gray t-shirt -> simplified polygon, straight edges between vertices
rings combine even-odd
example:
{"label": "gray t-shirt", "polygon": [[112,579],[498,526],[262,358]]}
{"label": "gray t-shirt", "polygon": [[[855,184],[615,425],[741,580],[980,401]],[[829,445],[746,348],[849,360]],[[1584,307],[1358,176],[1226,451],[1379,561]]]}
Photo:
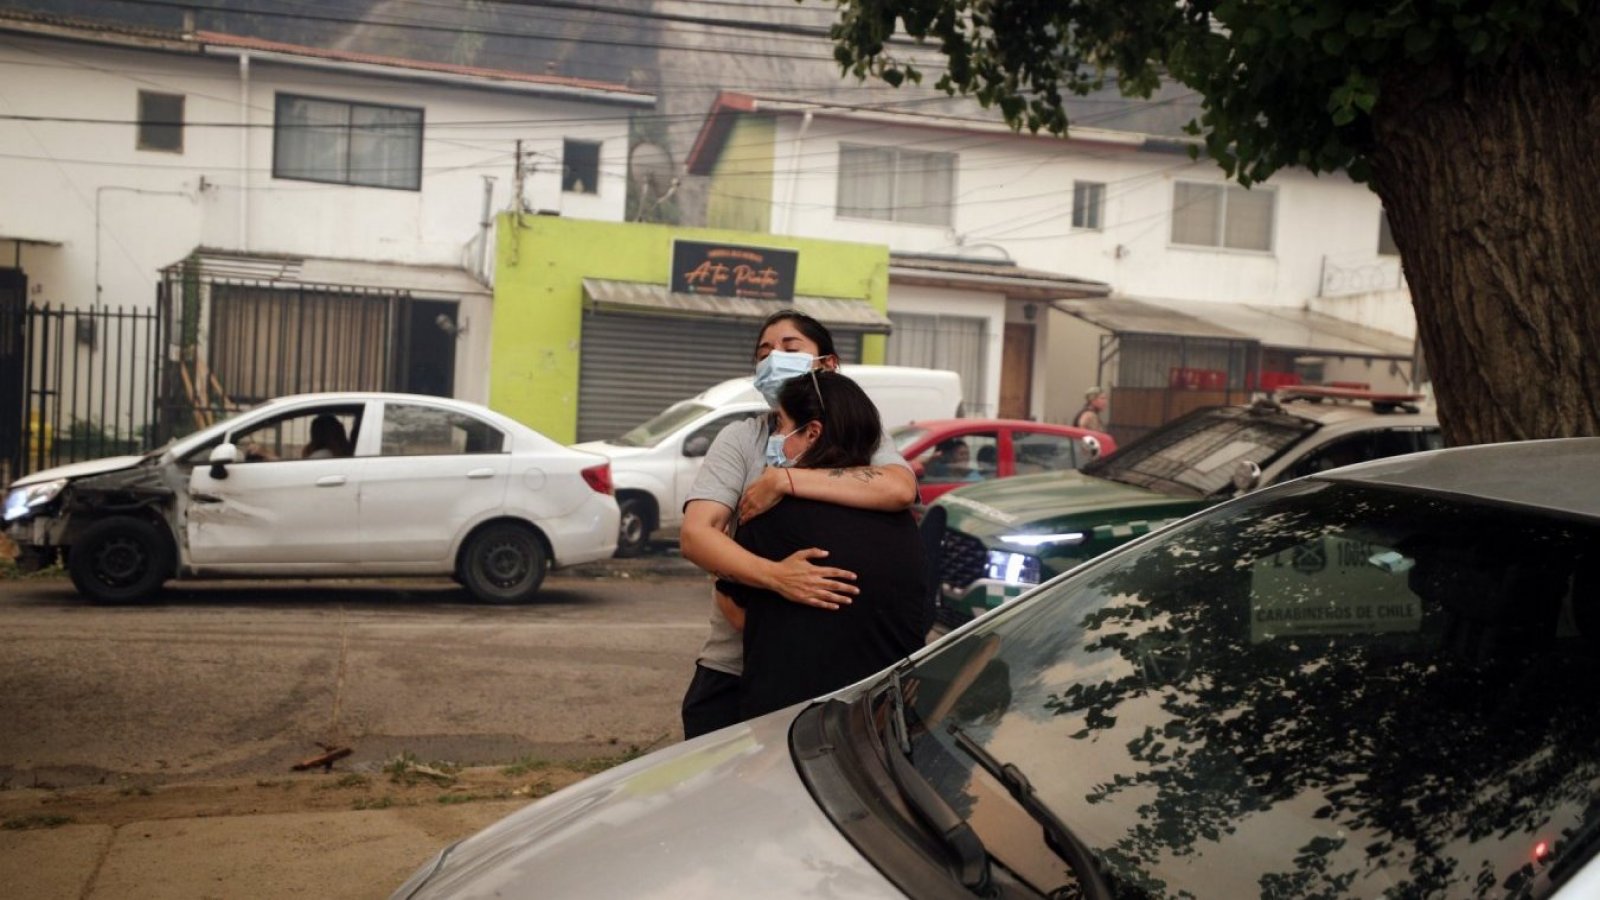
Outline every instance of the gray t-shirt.
{"label": "gray t-shirt", "polygon": [[[765,452],[771,421],[771,415],[756,415],[725,427],[713,442],[685,501],[685,506],[695,500],[709,500],[719,503],[736,512],[744,490],[760,476],[766,467]],[[697,664],[732,675],[740,675],[743,669],[743,650],[742,637],[713,604],[710,621],[711,633],[697,657]],[[870,462],[874,466],[898,465],[910,469],[888,436],[884,435]]]}

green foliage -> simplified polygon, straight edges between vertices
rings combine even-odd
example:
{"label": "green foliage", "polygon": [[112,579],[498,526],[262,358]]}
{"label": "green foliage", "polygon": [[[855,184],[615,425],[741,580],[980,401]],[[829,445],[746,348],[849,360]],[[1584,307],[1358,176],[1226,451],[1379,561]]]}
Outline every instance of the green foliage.
{"label": "green foliage", "polygon": [[841,18],[832,31],[836,58],[846,71],[895,85],[923,78],[916,62],[891,50],[887,42],[898,30],[939,49],[948,65],[936,84],[950,93],[965,93],[1000,111],[1014,127],[1064,134],[1063,95],[1089,93],[1113,82],[1126,97],[1148,97],[1164,77],[1188,86],[1202,98],[1202,114],[1189,128],[1229,174],[1248,186],[1288,164],[1318,172],[1345,170],[1358,180],[1368,179],[1374,116],[1381,114],[1385,84],[1413,82],[1426,73],[1444,71],[1448,78],[1485,77],[1516,66],[1591,67],[1600,47],[1600,3],[1595,0],[1438,0],[1430,3],[1333,0],[873,0],[844,0]]}
{"label": "green foliage", "polygon": [[73,823],[74,819],[69,816],[42,814],[29,814],[5,819],[0,828],[7,830],[26,830],[54,828]]}

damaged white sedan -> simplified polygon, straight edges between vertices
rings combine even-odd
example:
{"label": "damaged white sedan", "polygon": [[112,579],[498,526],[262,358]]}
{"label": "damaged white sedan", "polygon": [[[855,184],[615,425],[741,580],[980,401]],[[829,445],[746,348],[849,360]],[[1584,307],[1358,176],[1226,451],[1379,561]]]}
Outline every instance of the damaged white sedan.
{"label": "damaged white sedan", "polygon": [[98,601],[127,602],[149,598],[173,577],[453,576],[476,597],[487,602],[522,602],[535,595],[548,569],[610,557],[615,550],[619,516],[607,459],[568,448],[492,410],[460,401],[402,394],[342,393],[278,398],[147,454],[80,463],[33,473],[14,482],[5,498],[5,533],[20,546],[25,569],[62,561],[80,593]]}

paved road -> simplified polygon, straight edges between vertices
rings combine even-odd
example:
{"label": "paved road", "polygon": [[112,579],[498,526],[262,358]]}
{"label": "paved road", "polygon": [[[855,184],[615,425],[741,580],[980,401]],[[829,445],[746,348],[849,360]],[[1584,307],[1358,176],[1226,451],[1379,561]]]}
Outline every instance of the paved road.
{"label": "paved road", "polygon": [[126,776],[153,783],[189,778],[281,774],[294,762],[318,753],[317,742],[348,743],[357,751],[347,765],[378,764],[405,750],[425,759],[489,765],[528,754],[552,759],[617,753],[630,745],[679,740],[677,706],[706,626],[708,586],[703,578],[645,576],[603,578],[551,577],[535,604],[519,607],[481,607],[450,582],[371,585],[355,582],[272,585],[183,585],[147,606],[92,606],[77,598],[66,581],[0,581],[0,786],[77,785]]}

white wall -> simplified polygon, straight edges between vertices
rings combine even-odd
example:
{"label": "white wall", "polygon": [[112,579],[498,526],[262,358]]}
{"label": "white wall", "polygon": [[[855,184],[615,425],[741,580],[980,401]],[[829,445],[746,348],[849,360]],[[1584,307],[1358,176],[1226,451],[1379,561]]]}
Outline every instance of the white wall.
{"label": "white wall", "polygon": [[[1046,421],[1069,425],[1083,405],[1085,393],[1090,386],[1099,386],[1109,390],[1115,385],[1115,366],[1101,372],[1099,365],[1100,341],[1105,331],[1079,318],[1052,308],[1042,319],[1048,324],[1047,350],[1043,355],[1051,389],[1046,399],[1043,417]],[[1096,378],[1103,378],[1105,383],[1097,384]]]}
{"label": "white wall", "polygon": [[[250,90],[241,109],[239,62],[9,36],[0,45],[0,114],[135,121],[139,89],[186,96],[183,153],[136,150],[136,127],[124,124],[0,120],[0,233],[63,240],[62,248],[29,248],[23,259],[37,299],[81,307],[98,302],[146,307],[152,302],[159,270],[201,245],[233,250],[462,267],[479,225],[485,175],[496,177],[494,207],[509,206],[516,138],[536,156],[526,192],[529,205],[587,218],[620,220],[624,212],[628,108],[289,66],[256,57],[249,67]],[[273,98],[277,91],[424,108],[423,187],[418,191],[332,185],[272,177]],[[603,142],[599,195],[562,194],[559,169],[563,137]],[[0,266],[12,263],[12,244],[0,240]],[[97,235],[100,261],[97,293],[94,262]],[[506,124],[461,126],[480,121]]]}
{"label": "white wall", "polygon": [[[1020,265],[1110,283],[1117,295],[1304,306],[1320,292],[1324,256],[1336,257],[1348,266],[1376,260],[1380,205],[1373,192],[1341,175],[1316,177],[1301,171],[1284,171],[1259,189],[1276,191],[1274,246],[1270,253],[1177,246],[1170,241],[1175,189],[1177,181],[1226,182],[1215,163],[1190,160],[1187,155],[1033,137],[890,125],[816,116],[799,144],[800,117],[783,115],[778,123],[772,229],[779,233],[889,244],[891,251],[994,256],[989,244],[998,244]],[[957,152],[956,208],[951,226],[931,226],[842,218],[835,213],[841,142]],[[1071,228],[1074,180],[1105,183],[1104,228],[1095,232]],[[1398,310],[1359,310],[1376,327],[1409,313],[1408,303]],[[786,181],[797,170],[800,179],[792,192]]]}

